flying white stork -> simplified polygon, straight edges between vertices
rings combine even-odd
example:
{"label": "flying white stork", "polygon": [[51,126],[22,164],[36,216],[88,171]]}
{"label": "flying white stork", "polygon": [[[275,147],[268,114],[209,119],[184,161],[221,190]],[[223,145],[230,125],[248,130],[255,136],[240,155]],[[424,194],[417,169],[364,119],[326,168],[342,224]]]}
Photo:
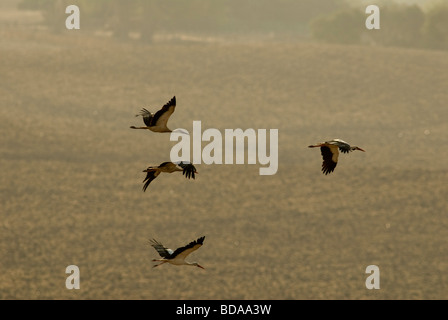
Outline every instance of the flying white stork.
{"label": "flying white stork", "polygon": [[148,173],[143,181],[144,182],[143,191],[145,191],[149,185],[161,172],[170,173],[176,172],[181,170],[185,176],[189,179],[191,178],[195,179],[195,174],[198,174],[194,165],[190,163],[183,163],[182,161],[177,164],[170,162],[164,162],[157,166],[150,166],[146,169],[142,171]]}
{"label": "flying white stork", "polygon": [[362,148],[355,146],[351,146],[346,142],[340,139],[334,139],[329,141],[328,141],[314,145],[310,145],[309,148],[320,147],[323,160],[322,167],[322,172],[326,175],[334,171],[338,161],[339,150],[343,153],[348,153],[355,150],[359,150],[365,152]]}
{"label": "flying white stork", "polygon": [[146,126],[138,127],[132,126],[129,128],[136,129],[147,129],[154,132],[173,132],[167,126],[168,120],[175,110],[176,104],[176,97],[174,96],[170,101],[166,103],[163,107],[154,114],[147,110],[148,109],[143,108],[140,113],[136,115],[136,117],[141,116],[143,117],[143,120]]}
{"label": "flying white stork", "polygon": [[152,261],[161,263],[155,264],[153,268],[161,265],[165,263],[169,263],[175,265],[183,265],[196,266],[200,268],[206,269],[200,265],[196,262],[188,262],[184,260],[188,255],[202,246],[205,236],[203,236],[192,242],[182,247],[180,247],[173,251],[173,250],[165,247],[161,243],[154,239],[150,240],[150,244],[154,247],[162,258],[160,259],[153,259]]}

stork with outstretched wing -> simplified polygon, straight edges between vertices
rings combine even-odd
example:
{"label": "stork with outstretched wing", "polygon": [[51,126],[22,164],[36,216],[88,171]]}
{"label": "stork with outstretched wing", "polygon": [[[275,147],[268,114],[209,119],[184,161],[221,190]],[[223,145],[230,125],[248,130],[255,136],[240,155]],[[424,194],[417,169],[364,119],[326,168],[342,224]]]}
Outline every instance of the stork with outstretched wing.
{"label": "stork with outstretched wing", "polygon": [[136,129],[147,129],[154,132],[161,132],[159,133],[168,132],[173,132],[167,126],[168,120],[175,110],[176,104],[176,97],[174,96],[170,101],[166,103],[163,107],[154,114],[149,111],[145,108],[142,109],[140,113],[136,115],[136,117],[141,116],[143,117],[143,120],[146,126],[139,127],[133,126],[129,128]]}
{"label": "stork with outstretched wing", "polygon": [[176,171],[182,172],[185,177],[189,179],[195,179],[195,174],[199,174],[193,164],[182,161],[176,164],[172,162],[164,162],[157,166],[150,166],[146,169],[142,171],[148,173],[143,181],[144,182],[143,191],[146,191],[150,183],[162,172],[169,173],[178,172]]}
{"label": "stork with outstretched wing", "polygon": [[314,145],[307,146],[310,148],[320,147],[323,160],[322,167],[322,172],[326,175],[333,172],[338,162],[339,150],[343,153],[348,153],[355,150],[359,150],[365,152],[362,148],[355,146],[351,146],[346,142],[340,139],[334,139],[329,141],[328,141]]}
{"label": "stork with outstretched wing", "polygon": [[153,267],[159,266],[165,263],[169,263],[175,265],[184,265],[195,266],[204,269],[206,269],[200,265],[196,262],[189,262],[185,260],[188,255],[202,246],[205,236],[203,236],[192,242],[182,247],[180,247],[174,250],[167,248],[155,239],[150,240],[151,245],[159,254],[163,258],[159,259],[153,259],[152,261],[161,263],[153,265]]}

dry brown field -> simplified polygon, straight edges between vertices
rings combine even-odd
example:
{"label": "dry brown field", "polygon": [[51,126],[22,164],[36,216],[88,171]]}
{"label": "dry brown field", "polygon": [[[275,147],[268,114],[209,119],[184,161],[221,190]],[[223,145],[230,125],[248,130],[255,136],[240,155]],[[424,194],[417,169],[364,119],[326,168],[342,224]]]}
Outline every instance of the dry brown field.
{"label": "dry brown field", "polygon": [[[232,41],[204,42],[160,41],[148,46],[134,41],[119,43],[110,39],[74,31],[53,35],[42,30],[9,26],[0,30],[0,162],[1,168],[0,201],[0,299],[268,299],[272,300],[331,299],[448,299],[448,246],[447,189],[448,52],[277,41]],[[201,120],[203,129],[279,129],[278,173],[270,176],[259,176],[260,165],[196,165],[199,173],[195,180],[187,180],[179,174],[162,175],[142,192],[143,168],[166,161],[174,144],[168,135],[128,129],[142,121],[134,115],[143,107],[156,109],[175,95],[178,107],[169,122],[169,127],[191,130],[193,120]],[[165,265],[153,269],[151,259],[159,257],[147,240],[154,238],[174,249],[205,234],[204,246],[188,257],[206,268]],[[334,173],[322,175],[320,150],[306,148],[310,144],[338,137],[367,150],[342,156]],[[73,264],[80,268],[80,290],[67,290],[65,268]],[[367,290],[365,268],[376,264],[380,270],[380,290]]]}

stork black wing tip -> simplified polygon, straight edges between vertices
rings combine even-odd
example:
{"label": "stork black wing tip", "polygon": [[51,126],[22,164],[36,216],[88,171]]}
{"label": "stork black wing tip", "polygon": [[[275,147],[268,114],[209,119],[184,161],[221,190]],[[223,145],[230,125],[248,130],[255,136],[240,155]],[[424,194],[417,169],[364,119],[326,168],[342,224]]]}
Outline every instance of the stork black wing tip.
{"label": "stork black wing tip", "polygon": [[143,181],[144,184],[142,188],[143,192],[145,192],[150,184],[154,179],[151,179],[149,176],[150,173],[148,173],[148,175]]}
{"label": "stork black wing tip", "polygon": [[197,243],[198,243],[202,245],[205,238],[205,236],[203,236],[197,239]]}
{"label": "stork black wing tip", "polygon": [[185,164],[182,160],[179,164],[180,167],[183,168],[183,175],[185,175],[188,179],[192,178],[195,179],[195,177],[196,169],[194,165],[188,162],[186,163]]}
{"label": "stork black wing tip", "polygon": [[167,106],[176,106],[176,96],[172,96],[174,97],[172,98],[171,99],[166,105]]}

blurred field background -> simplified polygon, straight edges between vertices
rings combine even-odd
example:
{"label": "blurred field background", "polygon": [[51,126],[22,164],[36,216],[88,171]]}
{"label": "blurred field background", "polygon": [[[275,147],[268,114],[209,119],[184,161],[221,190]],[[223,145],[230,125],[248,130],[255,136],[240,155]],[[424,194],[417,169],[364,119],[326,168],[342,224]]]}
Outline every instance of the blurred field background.
{"label": "blurred field background", "polygon": [[[273,33],[210,35],[170,38],[168,33],[154,35],[150,44],[84,32],[81,7],[81,30],[52,32],[43,26],[40,12],[16,9],[19,1],[2,1],[0,37],[0,152],[1,156],[0,299],[448,299],[448,259],[447,178],[448,54],[447,50],[378,45],[329,43]],[[196,165],[200,175],[189,181],[179,174],[162,174],[142,193],[143,170],[149,165],[168,161],[172,145],[168,135],[128,129],[142,121],[134,116],[143,106],[153,111],[176,95],[178,108],[169,121],[169,127],[191,130],[193,120],[201,120],[203,129],[279,129],[279,170],[275,176],[259,176],[259,165]],[[153,269],[151,259],[159,257],[147,241],[154,237],[170,248],[181,246],[205,234],[205,245],[188,258],[201,264],[207,270],[167,265]],[[308,149],[307,145],[338,137],[367,150],[342,156],[334,173],[325,177],[321,172],[321,155],[318,149]],[[74,264],[80,268],[81,290],[67,290],[65,268]],[[367,265],[380,267],[380,290],[368,290],[365,286]]]}

